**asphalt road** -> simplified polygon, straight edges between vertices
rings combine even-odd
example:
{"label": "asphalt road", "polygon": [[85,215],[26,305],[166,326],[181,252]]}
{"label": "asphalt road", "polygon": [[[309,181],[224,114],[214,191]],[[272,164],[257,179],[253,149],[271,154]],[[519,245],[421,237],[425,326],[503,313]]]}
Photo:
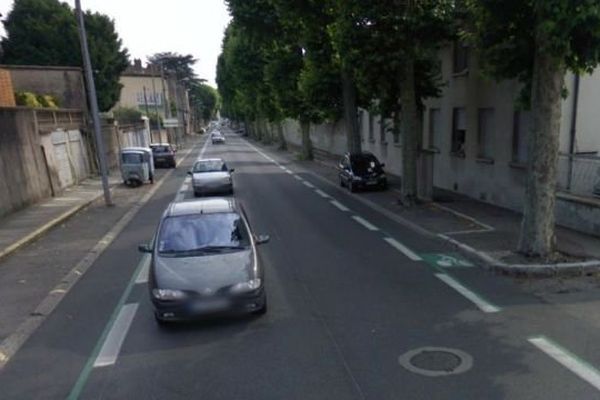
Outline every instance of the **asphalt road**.
{"label": "asphalt road", "polygon": [[[206,145],[202,151],[203,157],[223,157],[234,169],[235,196],[243,202],[255,233],[271,234],[271,243],[260,247],[260,260],[265,268],[270,310],[265,316],[215,320],[161,329],[154,321],[143,274],[145,260],[137,251],[137,244],[150,240],[159,217],[169,202],[193,197],[184,176],[194,157],[184,162],[170,181],[163,185],[10,362],[0,374],[0,399],[9,399],[231,399],[600,399],[600,375],[593,365],[600,365],[600,343],[597,326],[523,292],[511,281],[468,266],[436,266],[429,261],[453,253],[446,245],[403,225],[350,194],[301,167],[264,152],[231,133],[227,145]],[[400,356],[425,347],[455,348],[459,353],[435,353],[429,350],[412,359],[414,363],[441,377],[419,373],[404,366]],[[116,340],[122,345],[112,346],[114,358],[101,365],[96,356]]]}

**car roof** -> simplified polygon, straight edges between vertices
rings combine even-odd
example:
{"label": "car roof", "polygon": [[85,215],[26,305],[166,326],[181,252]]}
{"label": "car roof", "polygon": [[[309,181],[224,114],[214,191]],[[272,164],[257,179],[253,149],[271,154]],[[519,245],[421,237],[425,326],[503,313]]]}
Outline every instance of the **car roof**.
{"label": "car roof", "polygon": [[150,150],[149,148],[143,147],[126,147],[121,149],[121,152],[127,151],[128,152],[132,151],[143,152],[149,152]]}
{"label": "car roof", "polygon": [[207,198],[205,199],[197,199],[186,201],[171,203],[165,214],[166,217],[200,214],[227,213],[232,212],[238,212],[238,207],[236,201],[232,198]]}
{"label": "car roof", "polygon": [[170,146],[170,143],[151,143],[150,145],[151,147],[154,146]]}

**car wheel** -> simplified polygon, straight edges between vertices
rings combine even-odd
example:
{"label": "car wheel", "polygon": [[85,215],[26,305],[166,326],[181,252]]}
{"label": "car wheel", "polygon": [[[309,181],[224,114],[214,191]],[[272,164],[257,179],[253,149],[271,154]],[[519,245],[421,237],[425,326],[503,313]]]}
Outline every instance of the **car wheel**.
{"label": "car wheel", "polygon": [[260,309],[253,311],[252,310],[252,314],[257,315],[263,315],[267,313],[268,309],[268,305],[266,297],[266,294],[265,297],[263,305]]}
{"label": "car wheel", "polygon": [[355,186],[352,181],[349,181],[348,186],[349,191],[353,193],[355,193],[357,190],[356,184]]}

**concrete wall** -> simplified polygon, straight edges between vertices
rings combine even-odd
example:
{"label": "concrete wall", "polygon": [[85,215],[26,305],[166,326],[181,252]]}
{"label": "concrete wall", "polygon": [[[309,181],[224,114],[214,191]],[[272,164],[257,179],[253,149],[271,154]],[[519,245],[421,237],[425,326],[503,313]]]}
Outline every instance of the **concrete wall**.
{"label": "concrete wall", "polygon": [[1,65],[0,69],[5,69],[10,71],[13,86],[15,91],[26,91],[33,92],[37,94],[49,94],[54,96],[58,99],[60,108],[87,109],[85,90],[81,68],[67,67],[25,66]]}
{"label": "concrete wall", "polygon": [[0,164],[0,216],[51,195],[51,183],[45,165],[41,142],[36,125],[33,111],[28,109],[6,108],[0,108]]}

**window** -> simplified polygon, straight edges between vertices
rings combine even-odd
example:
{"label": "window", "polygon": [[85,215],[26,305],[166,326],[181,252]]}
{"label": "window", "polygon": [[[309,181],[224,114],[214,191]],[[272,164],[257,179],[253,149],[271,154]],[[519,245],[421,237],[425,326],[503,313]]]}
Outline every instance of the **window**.
{"label": "window", "polygon": [[235,213],[215,213],[213,214],[185,215],[165,219],[162,225],[158,241],[158,250],[161,255],[171,255],[175,256],[182,253],[187,256],[191,252],[197,252],[204,255],[203,251],[211,250],[209,254],[214,254],[215,250],[233,250],[247,248],[250,244],[249,235],[240,216]]}
{"label": "window", "polygon": [[467,72],[468,68],[469,49],[464,43],[454,42],[453,63],[453,70],[454,74],[458,74],[462,73]]}
{"label": "window", "polygon": [[526,164],[528,157],[527,139],[532,127],[531,113],[528,111],[515,111],[514,115],[513,132],[512,161],[517,164]]}
{"label": "window", "polygon": [[453,108],[453,120],[452,141],[451,152],[455,155],[461,157],[465,157],[466,124],[466,112],[464,108]]}
{"label": "window", "polygon": [[493,158],[494,136],[494,109],[490,108],[480,108],[478,114],[478,158],[492,160]]}
{"label": "window", "polygon": [[441,142],[441,114],[440,109],[433,108],[429,110],[429,148],[436,149],[440,150]]}
{"label": "window", "polygon": [[122,163],[125,164],[141,164],[143,161],[143,155],[139,153],[123,153],[122,156]]}
{"label": "window", "polygon": [[368,121],[369,125],[368,130],[369,128],[369,141],[373,142],[375,141],[374,130],[374,117],[372,113],[370,111],[369,113],[369,117]]}
{"label": "window", "polygon": [[192,173],[196,173],[211,172],[226,171],[228,170],[226,165],[223,161],[219,160],[210,160],[206,161],[199,161],[195,163],[192,169]]}

